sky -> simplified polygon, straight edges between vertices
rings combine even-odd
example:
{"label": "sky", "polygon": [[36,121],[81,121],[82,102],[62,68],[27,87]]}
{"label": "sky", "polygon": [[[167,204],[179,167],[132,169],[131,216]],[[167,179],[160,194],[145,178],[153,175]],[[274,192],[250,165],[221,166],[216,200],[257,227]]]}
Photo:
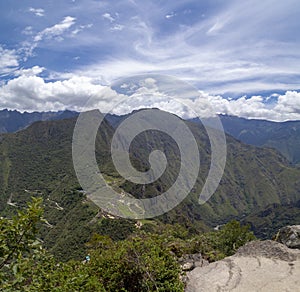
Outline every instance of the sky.
{"label": "sky", "polygon": [[[173,76],[194,86],[199,92],[199,102],[193,105],[201,107],[200,101],[205,99],[212,105],[216,112],[250,118],[266,119],[275,121],[300,120],[300,0],[279,1],[275,0],[188,0],[184,1],[174,0],[125,0],[119,1],[75,0],[45,1],[31,0],[1,0],[0,5],[0,109],[8,108],[23,111],[85,110],[85,104],[90,97],[102,98],[105,92],[109,92],[108,87],[117,80],[133,75],[151,73]],[[164,105],[164,109],[180,114],[183,109],[174,109],[174,105],[164,102],[162,96],[159,102],[139,98],[137,103],[122,107],[123,113],[138,108]],[[105,111],[120,98],[119,94],[110,92],[103,110]]]}

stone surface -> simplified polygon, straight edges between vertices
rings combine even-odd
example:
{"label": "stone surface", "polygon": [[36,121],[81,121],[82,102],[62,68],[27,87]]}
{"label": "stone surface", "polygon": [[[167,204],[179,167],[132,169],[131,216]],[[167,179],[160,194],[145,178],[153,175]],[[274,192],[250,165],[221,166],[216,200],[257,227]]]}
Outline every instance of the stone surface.
{"label": "stone surface", "polygon": [[276,236],[275,240],[279,242],[284,244],[290,248],[296,248],[300,249],[300,225],[294,225],[292,226],[287,226],[280,229]]}
{"label": "stone surface", "polygon": [[238,251],[236,255],[229,257],[217,262],[212,263],[204,267],[197,267],[190,272],[187,272],[187,285],[185,291],[189,292],[208,291],[236,291],[240,292],[259,291],[289,291],[293,292],[300,291],[300,250],[289,249],[284,245],[274,241],[255,241],[247,244]]}
{"label": "stone surface", "polygon": [[194,263],[190,262],[186,262],[188,263],[184,263],[181,267],[183,271],[189,271],[195,268]]}
{"label": "stone surface", "polygon": [[194,269],[196,267],[200,267],[205,266],[209,264],[208,261],[203,259],[201,254],[199,253],[197,254],[186,254],[181,257],[178,261],[183,271],[190,271]]}

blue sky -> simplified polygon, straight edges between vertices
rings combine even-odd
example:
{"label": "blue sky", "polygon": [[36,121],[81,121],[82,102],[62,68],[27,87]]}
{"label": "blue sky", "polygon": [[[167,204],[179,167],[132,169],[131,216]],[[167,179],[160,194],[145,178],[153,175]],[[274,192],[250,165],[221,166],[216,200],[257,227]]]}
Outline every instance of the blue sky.
{"label": "blue sky", "polygon": [[296,0],[253,0],[237,1],[233,0],[187,1],[140,1],[136,0],[112,1],[81,0],[49,1],[12,0],[0,2],[0,108],[18,109],[24,111],[40,110],[81,109],[86,98],[119,78],[136,74],[151,73],[168,74],[189,82],[199,89],[201,95],[208,97],[219,112],[242,116],[277,120],[300,119],[300,2]]}

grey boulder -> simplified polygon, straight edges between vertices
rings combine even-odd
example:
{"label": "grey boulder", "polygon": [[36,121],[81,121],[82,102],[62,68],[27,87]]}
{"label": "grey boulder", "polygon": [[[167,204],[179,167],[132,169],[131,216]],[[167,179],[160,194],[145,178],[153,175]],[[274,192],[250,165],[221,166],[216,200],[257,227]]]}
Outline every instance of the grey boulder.
{"label": "grey boulder", "polygon": [[300,291],[300,250],[295,249],[291,249],[280,243],[268,240],[266,241],[253,241],[240,248],[234,256],[228,257],[220,261],[212,263],[203,267],[196,267],[191,271],[186,273],[187,280],[185,292],[233,291],[239,292],[260,291],[272,292],[281,291],[292,291],[290,292]]}
{"label": "grey boulder", "polygon": [[291,248],[295,248],[300,249],[300,225],[294,225],[292,226],[287,226],[280,229],[275,238],[276,241],[286,245],[287,247]]}

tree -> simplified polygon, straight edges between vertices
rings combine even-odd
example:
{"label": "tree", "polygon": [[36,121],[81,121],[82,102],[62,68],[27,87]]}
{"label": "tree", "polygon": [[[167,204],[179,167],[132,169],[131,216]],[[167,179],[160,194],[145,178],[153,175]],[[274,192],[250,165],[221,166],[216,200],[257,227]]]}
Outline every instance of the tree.
{"label": "tree", "polygon": [[242,246],[246,243],[250,241],[255,240],[256,238],[253,233],[249,230],[249,226],[247,225],[242,226],[238,221],[234,220],[232,220],[224,226],[223,227],[219,232],[219,238],[217,246],[217,248],[221,250],[226,256],[230,256],[234,254],[237,250],[238,248]]}
{"label": "tree", "polygon": [[91,262],[86,266],[89,266],[91,274],[99,275],[99,279],[103,284],[107,291],[126,291],[130,292],[141,291],[171,291],[169,292],[183,291],[183,285],[179,278],[180,269],[175,257],[170,252],[161,236],[143,233],[121,241],[113,241],[106,236],[95,235],[90,242],[90,247],[94,247],[91,251]]}
{"label": "tree", "polygon": [[24,211],[19,211],[17,215],[11,219],[1,217],[0,220],[0,283],[4,286],[9,283],[15,283],[22,282],[23,278],[21,271],[24,267],[24,264],[30,261],[30,259],[42,250],[40,242],[36,238],[37,226],[42,220],[43,213],[42,204],[42,198],[32,198],[32,202],[28,204],[28,208]]}

